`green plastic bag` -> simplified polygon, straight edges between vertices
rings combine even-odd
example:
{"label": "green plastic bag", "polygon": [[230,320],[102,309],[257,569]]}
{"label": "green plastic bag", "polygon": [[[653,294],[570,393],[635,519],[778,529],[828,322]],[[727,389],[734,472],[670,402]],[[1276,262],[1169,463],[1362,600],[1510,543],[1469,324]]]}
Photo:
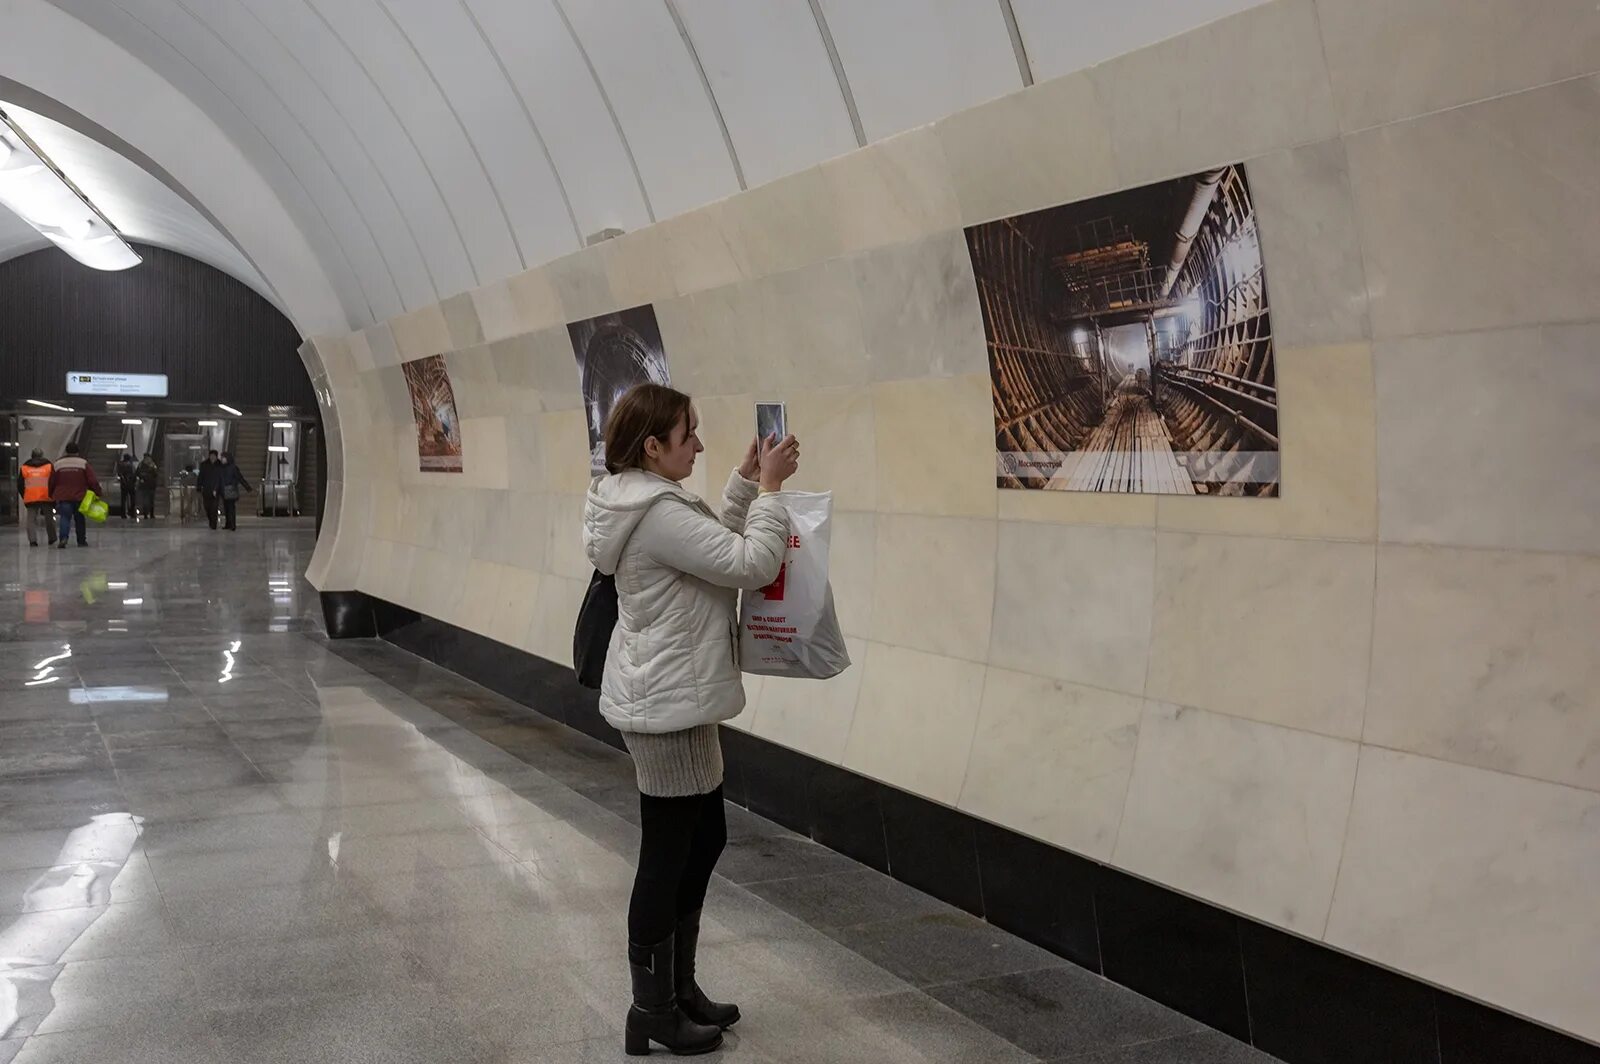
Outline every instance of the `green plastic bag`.
{"label": "green plastic bag", "polygon": [[78,510],[90,520],[101,524],[107,520],[109,509],[108,503],[91,490],[87,490],[85,496],[78,506]]}

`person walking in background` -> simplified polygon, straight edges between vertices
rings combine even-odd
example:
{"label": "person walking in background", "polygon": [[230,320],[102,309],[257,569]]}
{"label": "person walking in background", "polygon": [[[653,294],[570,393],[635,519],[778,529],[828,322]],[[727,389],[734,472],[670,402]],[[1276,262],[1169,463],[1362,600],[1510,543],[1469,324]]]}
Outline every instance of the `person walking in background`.
{"label": "person walking in background", "polygon": [[222,465],[217,450],[210,450],[201,464],[197,474],[196,485],[200,493],[209,526],[213,530],[218,529],[218,516],[222,478]]}
{"label": "person walking in background", "polygon": [[29,546],[38,546],[36,525],[43,525],[47,535],[49,545],[55,545],[57,537],[49,480],[53,469],[52,463],[45,459],[41,449],[34,448],[28,460],[23,463],[18,478],[18,492],[25,508],[24,520]]}
{"label": "person walking in background", "polygon": [[77,442],[68,442],[63,457],[54,463],[48,482],[51,500],[55,503],[59,522],[57,545],[58,549],[66,549],[72,529],[75,525],[78,546],[88,547],[85,516],[78,508],[88,491],[101,492],[101,485],[93,469],[81,456]]}
{"label": "person walking in background", "polygon": [[126,520],[131,516],[136,516],[137,505],[136,492],[136,466],[131,452],[124,452],[119,459],[115,468],[119,489],[119,507],[122,519]]}
{"label": "person walking in background", "polygon": [[147,453],[138,465],[136,472],[137,502],[138,512],[141,518],[154,518],[155,497],[159,476],[159,468],[152,455]]}
{"label": "person walking in background", "polygon": [[188,462],[174,478],[174,484],[178,489],[179,509],[178,514],[180,523],[187,523],[194,515],[197,502],[197,475],[194,463]]}
{"label": "person walking in background", "polygon": [[255,489],[244,477],[229,453],[223,452],[220,457],[219,491],[224,509],[226,530],[236,530],[236,509],[241,489],[254,495]]}
{"label": "person walking in background", "polygon": [[642,841],[628,915],[628,957],[634,998],[625,1025],[625,1052],[645,1055],[654,1041],[680,1054],[709,1052],[722,1044],[722,1031],[740,1019],[738,1006],[712,1001],[700,990],[695,973],[701,911],[711,874],[727,840],[718,723],[743,711],[745,695],[738,659],[737,590],[765,588],[780,574],[790,531],[789,512],[772,496],[798,468],[798,443],[792,438],[754,442],[727,484],[720,519],[702,500],[682,487],[702,449],[689,396],[656,384],[633,387],[610,411],[604,435],[607,476],[594,481],[587,496],[583,533],[586,556],[600,573],[615,576],[619,614],[605,663],[599,708],[633,755],[640,794]]}

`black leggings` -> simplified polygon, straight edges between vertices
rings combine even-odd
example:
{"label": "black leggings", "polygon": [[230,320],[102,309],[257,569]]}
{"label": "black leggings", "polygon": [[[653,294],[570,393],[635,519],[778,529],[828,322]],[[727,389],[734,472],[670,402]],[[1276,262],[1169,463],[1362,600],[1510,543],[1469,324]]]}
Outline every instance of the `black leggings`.
{"label": "black leggings", "polygon": [[630,942],[642,945],[654,945],[674,933],[678,919],[702,908],[712,872],[725,846],[727,836],[722,786],[705,795],[665,798],[640,795],[642,834],[639,860],[628,916]]}

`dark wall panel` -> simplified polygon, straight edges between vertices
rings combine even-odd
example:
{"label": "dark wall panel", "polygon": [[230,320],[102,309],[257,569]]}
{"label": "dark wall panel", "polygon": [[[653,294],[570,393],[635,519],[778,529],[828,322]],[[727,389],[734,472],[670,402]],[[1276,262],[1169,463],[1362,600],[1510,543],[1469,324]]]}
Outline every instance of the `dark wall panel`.
{"label": "dark wall panel", "polygon": [[137,244],[145,262],[127,271],[109,272],[88,269],[53,247],[0,263],[0,398],[53,398],[65,395],[65,374],[70,371],[167,373],[171,400],[182,402],[226,402],[236,405],[283,404],[315,409],[315,397],[297,352],[300,339],[294,327],[274,306],[243,284],[215,268],[174,252]]}

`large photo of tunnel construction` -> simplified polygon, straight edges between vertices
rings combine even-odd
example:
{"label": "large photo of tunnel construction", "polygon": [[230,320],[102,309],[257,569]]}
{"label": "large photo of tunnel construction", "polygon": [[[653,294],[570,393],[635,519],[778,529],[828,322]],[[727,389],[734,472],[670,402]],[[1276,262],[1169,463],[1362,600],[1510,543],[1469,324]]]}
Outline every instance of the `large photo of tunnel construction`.
{"label": "large photo of tunnel construction", "polygon": [[444,357],[437,354],[403,363],[401,367],[409,392],[416,427],[420,470],[424,472],[442,472],[459,473],[463,471],[461,431],[453,391]]}
{"label": "large photo of tunnel construction", "polygon": [[591,476],[605,475],[604,427],[615,403],[635,385],[649,383],[671,386],[666,354],[653,306],[647,304],[568,324],[568,330],[577,363],[590,440]]}
{"label": "large photo of tunnel construction", "polygon": [[970,227],[965,230],[983,314],[991,369],[999,486],[1016,489],[1267,497],[1280,493],[1277,392],[1267,283],[1249,187],[1243,165],[1232,166]]}

